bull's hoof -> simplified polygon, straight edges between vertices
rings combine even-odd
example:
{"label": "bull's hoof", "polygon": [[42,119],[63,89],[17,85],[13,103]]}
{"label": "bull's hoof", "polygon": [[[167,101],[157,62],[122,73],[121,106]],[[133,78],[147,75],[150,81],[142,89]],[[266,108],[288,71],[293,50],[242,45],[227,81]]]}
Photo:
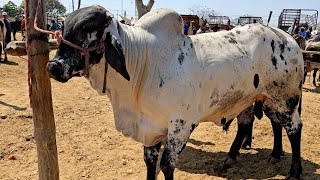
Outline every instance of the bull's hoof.
{"label": "bull's hoof", "polygon": [[237,163],[236,159],[233,159],[229,157],[227,157],[224,162],[222,169],[226,169],[231,167]]}
{"label": "bull's hoof", "polygon": [[302,168],[300,163],[296,164],[293,164],[286,178],[286,180],[300,180],[300,176],[302,172]]}
{"label": "bull's hoof", "polygon": [[300,179],[293,177],[290,177],[286,178],[286,180],[300,180]]}
{"label": "bull's hoof", "polygon": [[269,156],[267,160],[269,162],[267,163],[274,164],[281,162],[280,161],[280,159],[270,156]]}
{"label": "bull's hoof", "polygon": [[290,175],[289,174],[286,178],[286,180],[300,180],[300,178],[293,177]]}

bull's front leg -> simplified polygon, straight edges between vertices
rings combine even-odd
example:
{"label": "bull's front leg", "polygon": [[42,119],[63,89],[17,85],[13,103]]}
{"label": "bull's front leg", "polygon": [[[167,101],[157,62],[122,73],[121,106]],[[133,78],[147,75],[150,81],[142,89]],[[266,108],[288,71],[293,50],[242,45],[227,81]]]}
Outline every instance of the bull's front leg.
{"label": "bull's front leg", "polygon": [[180,119],[170,120],[169,125],[168,132],[167,141],[165,145],[160,164],[160,167],[164,175],[166,180],[173,180],[174,175],[174,171],[178,157],[179,156],[186,145],[192,131],[196,128],[197,124],[191,124],[182,119]]}
{"label": "bull's front leg", "polygon": [[161,142],[160,142],[154,146],[150,147],[144,147],[144,160],[147,167],[147,180],[155,180],[156,178],[156,168],[158,160],[159,151],[161,147]]}

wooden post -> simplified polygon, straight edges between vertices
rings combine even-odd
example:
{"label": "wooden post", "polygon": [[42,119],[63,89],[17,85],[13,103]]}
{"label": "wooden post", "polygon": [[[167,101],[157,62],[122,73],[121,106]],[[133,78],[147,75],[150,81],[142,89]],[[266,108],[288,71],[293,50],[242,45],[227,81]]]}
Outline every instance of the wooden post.
{"label": "wooden post", "polygon": [[[29,67],[29,75],[31,79],[31,105],[33,109],[34,132],[37,148],[39,178],[39,180],[58,180],[59,178],[58,160],[55,134],[56,132],[52,105],[51,84],[49,76],[46,70],[46,65],[49,59],[49,45],[47,41],[48,35],[37,32],[34,28],[33,24],[38,2],[38,0],[25,0],[25,13],[27,21],[27,37],[26,35]],[[44,4],[43,3],[39,13],[38,22],[39,28],[46,29]]]}

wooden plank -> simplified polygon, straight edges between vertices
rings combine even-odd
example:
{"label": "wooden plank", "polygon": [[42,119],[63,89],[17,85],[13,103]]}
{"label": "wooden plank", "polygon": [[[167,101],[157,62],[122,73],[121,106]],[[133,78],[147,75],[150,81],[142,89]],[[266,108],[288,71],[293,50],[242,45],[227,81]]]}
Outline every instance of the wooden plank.
{"label": "wooden plank", "polygon": [[302,53],[305,54],[313,54],[320,55],[320,51],[307,51],[303,50]]}
{"label": "wooden plank", "polygon": [[[51,84],[49,76],[46,70],[46,65],[49,59],[49,46],[46,40],[47,35],[44,35],[36,31],[33,26],[38,0],[25,0],[25,11],[27,22],[27,44],[29,67],[29,74],[31,78],[31,103],[33,111],[34,133],[37,147],[39,179],[42,180],[58,180],[59,178],[58,160],[56,142],[56,131],[52,105]],[[38,23],[39,28],[45,28],[45,11],[44,8],[39,12]]]}
{"label": "wooden plank", "polygon": [[[24,41],[12,41],[8,44],[7,45],[5,49],[4,49],[8,55],[15,56],[23,56],[27,55],[26,46],[26,42]],[[54,50],[58,48],[58,43],[56,39],[50,39],[49,42],[50,50]]]}
{"label": "wooden plank", "polygon": [[320,69],[320,63],[316,62],[310,62],[310,66],[308,65],[306,61],[304,63],[304,67],[308,68],[307,69],[307,72],[309,72],[313,70],[314,69]]}

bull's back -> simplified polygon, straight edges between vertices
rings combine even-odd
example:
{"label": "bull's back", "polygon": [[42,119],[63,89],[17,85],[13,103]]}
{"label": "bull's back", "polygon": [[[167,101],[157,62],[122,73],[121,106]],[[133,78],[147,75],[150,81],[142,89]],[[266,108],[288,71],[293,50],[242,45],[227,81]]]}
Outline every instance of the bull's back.
{"label": "bull's back", "polygon": [[250,25],[239,28],[226,32],[206,34],[192,37],[195,44],[197,55],[197,62],[203,67],[201,72],[197,72],[202,74],[202,78],[198,81],[206,87],[198,90],[202,96],[198,102],[202,108],[202,121],[218,121],[222,118],[233,118],[241,112],[245,108],[254,102],[257,96],[262,95],[269,97],[271,94],[288,88],[294,91],[289,93],[296,93],[299,89],[299,83],[303,73],[303,64],[302,55],[299,47],[292,37],[281,30],[267,27],[260,25]]}

